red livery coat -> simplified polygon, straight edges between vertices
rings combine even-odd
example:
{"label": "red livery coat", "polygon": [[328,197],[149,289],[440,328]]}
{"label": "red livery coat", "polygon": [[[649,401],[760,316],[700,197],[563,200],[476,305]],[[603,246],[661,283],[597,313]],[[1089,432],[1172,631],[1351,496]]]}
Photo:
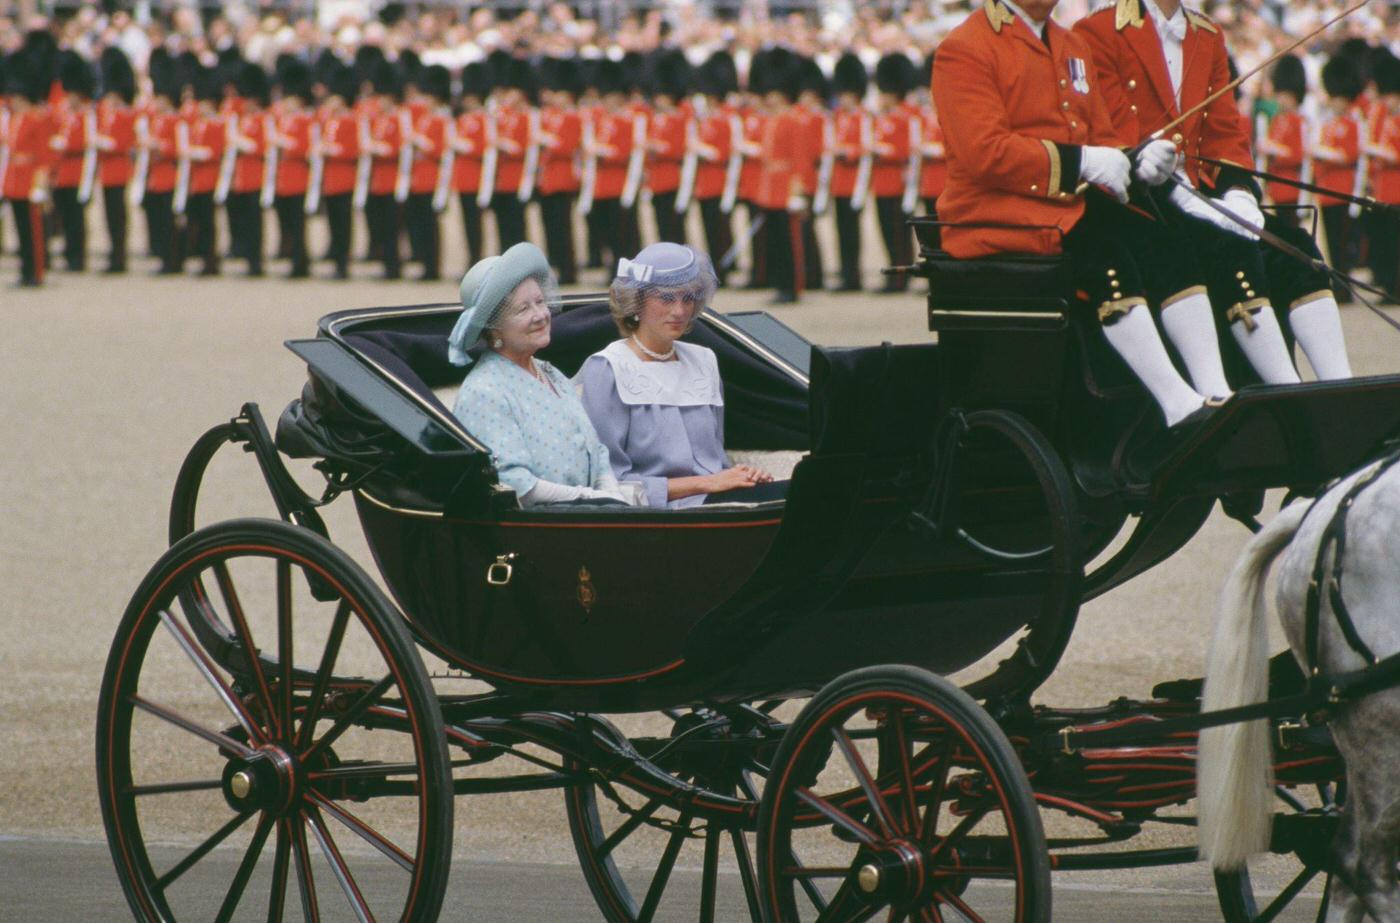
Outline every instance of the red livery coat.
{"label": "red livery coat", "polygon": [[556,106],[542,108],[540,119],[542,133],[548,138],[542,142],[537,186],[540,194],[545,195],[579,191],[581,184],[578,159],[582,135],[582,118],[576,111]]}
{"label": "red livery coat", "polygon": [[[1140,0],[1120,0],[1114,5],[1082,18],[1074,27],[1074,34],[1088,43],[1098,83],[1120,146],[1136,145],[1230,82],[1228,55],[1222,31],[1204,15],[1186,10],[1187,28],[1184,38],[1180,105],[1176,100],[1161,43],[1151,16],[1141,9]],[[1214,184],[1215,168],[1203,172],[1195,156],[1202,156],[1252,169],[1249,124],[1228,92],[1194,114],[1168,134],[1188,156],[1184,169],[1198,186],[1203,178]],[[1062,87],[1066,76],[1059,76]]]}
{"label": "red livery coat", "polygon": [[[938,203],[942,220],[1054,226],[1068,232],[1084,212],[1083,198],[1076,194],[1079,146],[1112,143],[1116,139],[1105,102],[1091,73],[1086,75],[1087,93],[1074,86],[1074,74],[1092,65],[1090,48],[1083,38],[1049,21],[1050,47],[1003,4],[994,0],[956,27],[941,44],[933,66],[933,93],[947,142],[948,181]],[[956,257],[969,258],[1000,252],[1058,253],[1061,235],[1051,231],[948,227],[943,230],[942,245]]]}

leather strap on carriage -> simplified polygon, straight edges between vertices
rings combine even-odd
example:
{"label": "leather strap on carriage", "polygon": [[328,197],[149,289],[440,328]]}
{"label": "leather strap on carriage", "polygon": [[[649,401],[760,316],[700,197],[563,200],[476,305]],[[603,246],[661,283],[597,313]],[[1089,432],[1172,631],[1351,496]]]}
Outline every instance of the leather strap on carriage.
{"label": "leather strap on carriage", "polygon": [[[1361,638],[1344,602],[1341,585],[1347,534],[1347,515],[1357,496],[1400,460],[1400,447],[1384,458],[1369,472],[1357,478],[1340,501],[1331,519],[1322,532],[1311,578],[1305,598],[1305,633],[1306,659],[1304,666],[1311,682],[1319,676],[1320,620],[1322,591],[1325,584],[1328,599],[1343,635],[1349,646],[1372,666],[1379,660]],[[1330,579],[1328,573],[1328,554],[1331,550]]]}
{"label": "leather strap on carriage", "polygon": [[1249,168],[1225,161],[1205,156],[1185,154],[1186,159],[1211,166],[1220,167],[1228,166],[1237,171],[1251,177],[1321,195],[1325,195],[1365,209],[1382,211],[1393,210],[1400,206],[1380,202],[1369,196],[1354,196],[1300,180],[1275,174],[1262,170]]}

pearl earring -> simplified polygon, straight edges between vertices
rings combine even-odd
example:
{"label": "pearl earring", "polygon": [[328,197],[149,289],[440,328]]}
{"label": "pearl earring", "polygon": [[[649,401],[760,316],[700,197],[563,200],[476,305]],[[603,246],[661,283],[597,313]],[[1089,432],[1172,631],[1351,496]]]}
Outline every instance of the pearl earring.
{"label": "pearl earring", "polygon": [[503,341],[499,338],[497,338],[492,341],[492,347],[495,349],[499,349],[503,345]]}

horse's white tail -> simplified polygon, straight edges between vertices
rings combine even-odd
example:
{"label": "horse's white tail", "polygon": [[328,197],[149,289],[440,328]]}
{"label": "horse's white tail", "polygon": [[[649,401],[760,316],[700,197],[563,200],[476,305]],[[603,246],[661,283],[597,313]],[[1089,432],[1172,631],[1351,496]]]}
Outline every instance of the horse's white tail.
{"label": "horse's white tail", "polygon": [[[1207,729],[1200,734],[1198,753],[1198,835],[1201,854],[1219,870],[1239,869],[1250,855],[1268,849],[1273,806],[1271,751],[1268,721],[1258,720]],[[1284,509],[1246,546],[1222,590],[1214,635],[1209,652],[1202,702],[1203,712],[1262,702],[1267,696],[1268,666],[1268,610],[1263,591],[1271,562],[1294,536],[1311,504],[1299,502]]]}

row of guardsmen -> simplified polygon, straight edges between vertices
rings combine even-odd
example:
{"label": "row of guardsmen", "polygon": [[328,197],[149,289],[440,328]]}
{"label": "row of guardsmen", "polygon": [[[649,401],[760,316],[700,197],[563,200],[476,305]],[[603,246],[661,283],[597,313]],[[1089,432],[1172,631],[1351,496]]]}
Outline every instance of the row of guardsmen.
{"label": "row of guardsmen", "polygon": [[[1344,274],[1363,264],[1371,270],[1374,284],[1396,299],[1400,270],[1400,60],[1384,46],[1374,47],[1358,40],[1347,43],[1321,67],[1322,93],[1310,96],[1304,63],[1292,54],[1279,59],[1271,73],[1273,112],[1260,114],[1259,152],[1269,173],[1319,187],[1316,193],[1273,182],[1267,184],[1267,196],[1276,206],[1316,206],[1333,266]],[[1328,195],[1327,190],[1371,202],[1372,207]]]}
{"label": "row of guardsmen", "polygon": [[[236,58],[211,67],[158,50],[150,60],[150,90],[138,98],[136,74],[118,50],[107,49],[95,69],[74,53],[55,52],[45,65],[27,47],[4,64],[6,106],[0,109],[0,180],[20,234],[23,284],[41,282],[46,254],[44,220],[50,193],[68,269],[86,268],[86,204],[100,191],[112,246],[107,272],[126,272],[128,207],[141,208],[160,273],[177,274],[196,256],[205,275],[221,271],[215,209],[224,208],[232,240],[229,255],[246,261],[251,276],[264,273],[263,211],[275,210],[279,241],[276,254],[290,260],[292,278],[310,275],[306,218],[324,213],[329,232],[328,259],[340,279],[349,276],[353,211],[362,211],[369,231],[367,258],[382,263],[384,278],[400,278],[402,231],[423,279],[437,279],[442,267],[440,215],[457,199],[467,242],[461,266],[483,257],[483,218],[491,213],[501,250],[527,237],[526,205],[538,202],[547,252],[562,284],[576,282],[579,264],[605,267],[640,249],[639,209],[649,201],[658,239],[686,242],[686,216],[694,206],[722,278],[747,248],[751,287],[775,289],[781,302],[826,283],[813,217],[834,214],[842,291],[861,289],[861,211],[873,201],[889,265],[908,266],[914,254],[906,219],[921,207],[932,214],[945,176],[941,132],[927,101],[928,71],[901,54],[881,58],[873,76],[855,55],[842,56],[829,79],[815,62],[780,48],[758,53],[743,93],[732,57],[721,51],[693,69],[678,50],[612,59],[547,58],[532,62],[500,52],[453,75],[441,66],[420,66],[410,53],[391,63],[375,48],[362,48],[352,64],[326,54],[311,65],[290,57],[279,60],[274,74]],[[588,253],[574,254],[575,223],[583,223]],[[882,289],[903,291],[908,276],[893,273]],[[735,234],[735,205],[747,212],[742,235]]]}

